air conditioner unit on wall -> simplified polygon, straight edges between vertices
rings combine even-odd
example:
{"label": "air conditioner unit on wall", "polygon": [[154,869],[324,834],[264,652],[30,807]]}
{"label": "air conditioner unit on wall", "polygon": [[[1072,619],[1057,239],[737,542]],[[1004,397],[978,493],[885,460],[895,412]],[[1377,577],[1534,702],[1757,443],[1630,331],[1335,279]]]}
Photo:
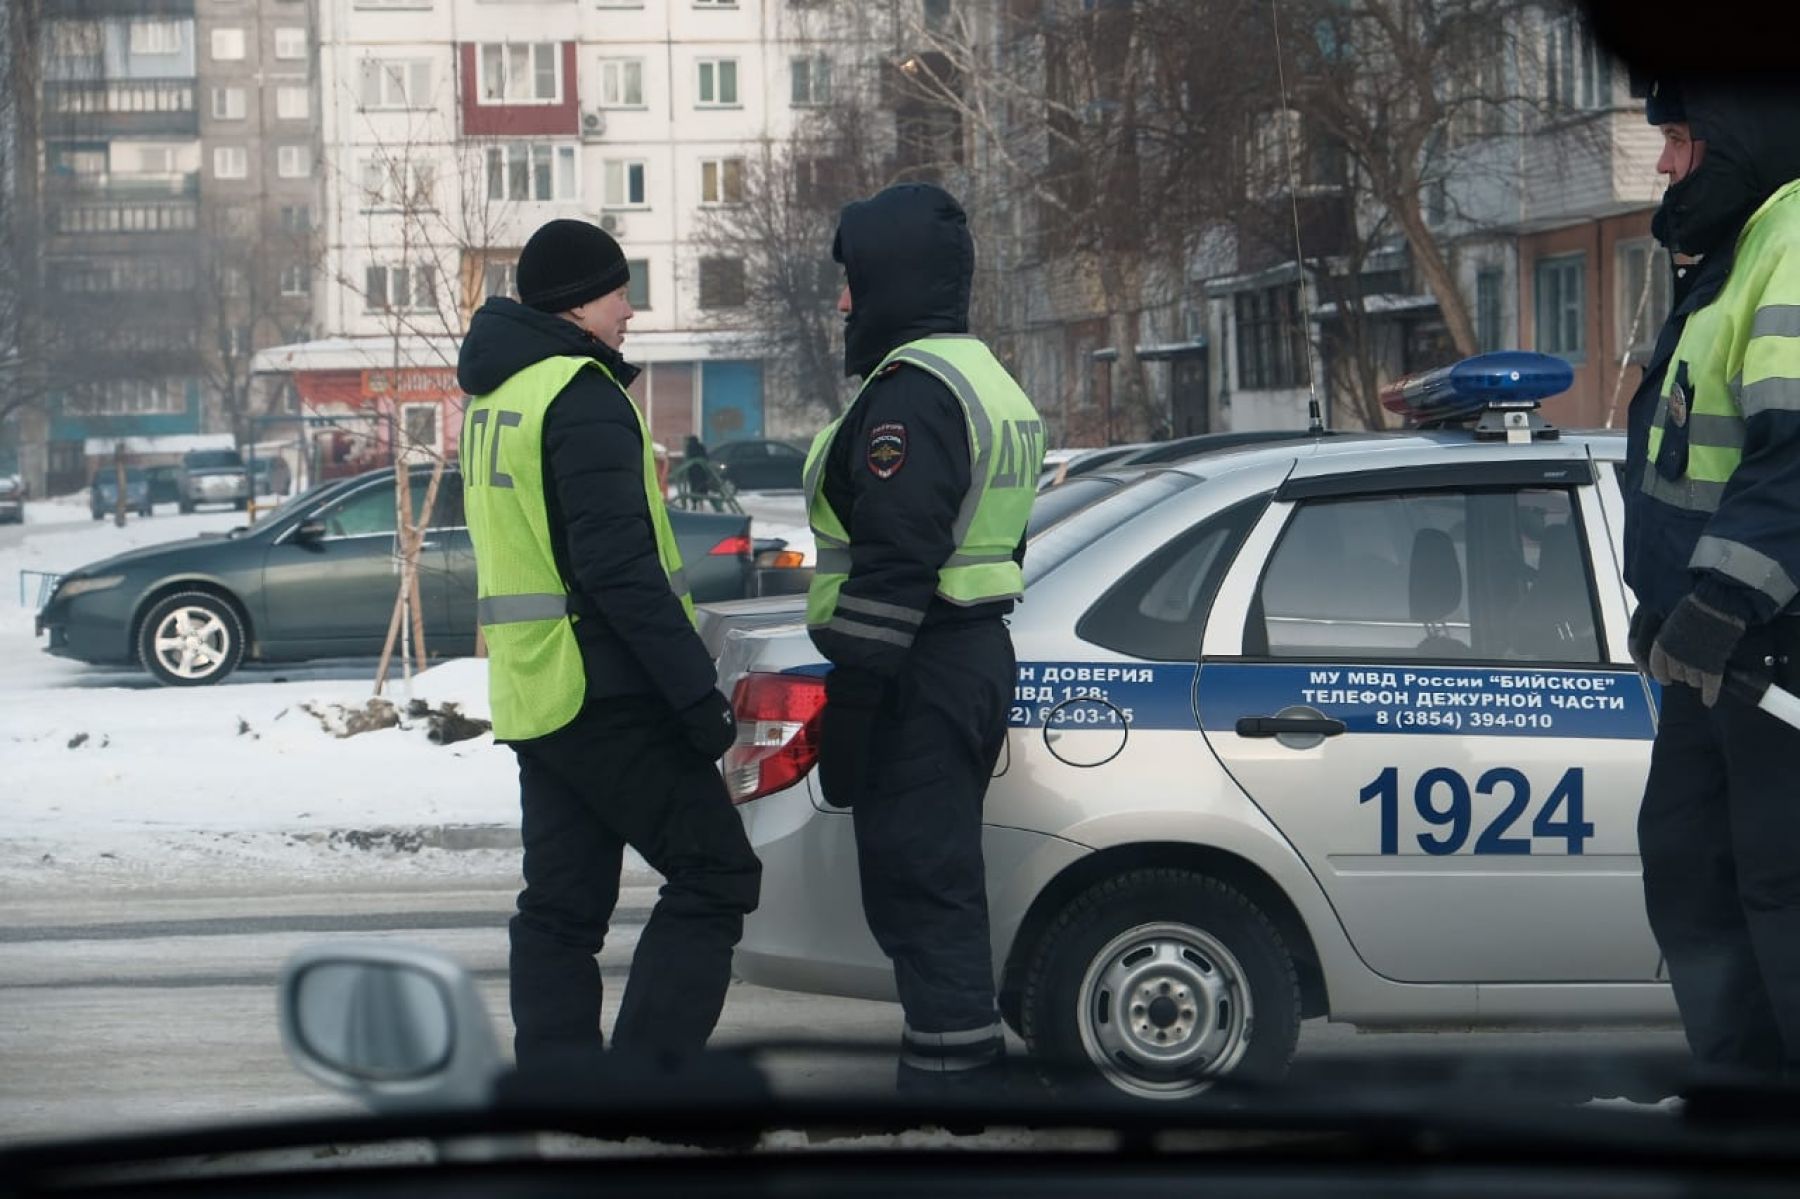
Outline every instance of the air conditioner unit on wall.
{"label": "air conditioner unit on wall", "polygon": [[581,133],[584,138],[597,138],[603,136],[606,130],[607,122],[604,110],[598,109],[591,109],[581,113]]}
{"label": "air conditioner unit on wall", "polygon": [[600,227],[608,233],[616,237],[623,234],[623,225],[621,217],[615,214],[608,213],[601,216],[599,220]]}

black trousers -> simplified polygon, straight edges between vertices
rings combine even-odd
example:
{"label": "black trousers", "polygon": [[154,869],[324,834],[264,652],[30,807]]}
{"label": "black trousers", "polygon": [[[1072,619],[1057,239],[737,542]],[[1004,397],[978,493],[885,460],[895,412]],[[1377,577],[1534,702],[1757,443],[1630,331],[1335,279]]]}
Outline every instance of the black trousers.
{"label": "black trousers", "polygon": [[885,706],[862,792],[853,807],[864,914],[878,944],[891,960],[906,1021],[899,1081],[906,1087],[913,1074],[956,1074],[998,1061],[1005,1045],[996,1006],[981,839],[983,800],[1004,740],[1015,675],[1014,653],[1005,623],[995,619],[922,629],[910,650],[908,667]]}
{"label": "black trousers", "polygon": [[597,961],[619,893],[623,849],[629,845],[667,880],[639,940],[614,1031],[614,1047],[644,1052],[700,1049],[715,1028],[729,983],[731,954],[758,899],[761,868],[715,768],[688,746],[666,705],[650,699],[592,700],[574,722],[549,736],[513,745],[520,764],[525,886],[510,924],[510,980],[516,1056],[522,1068],[601,1049],[601,977]]}
{"label": "black trousers", "polygon": [[[1663,688],[1662,709],[1638,828],[1648,915],[1667,967],[1692,1052],[1702,1073],[1749,1077],[1800,1077],[1800,732],[1727,694],[1709,711],[1693,688],[1677,685]],[[1752,665],[1777,649],[1771,631],[1752,629],[1737,660]],[[1780,681],[1792,688],[1792,662]]]}

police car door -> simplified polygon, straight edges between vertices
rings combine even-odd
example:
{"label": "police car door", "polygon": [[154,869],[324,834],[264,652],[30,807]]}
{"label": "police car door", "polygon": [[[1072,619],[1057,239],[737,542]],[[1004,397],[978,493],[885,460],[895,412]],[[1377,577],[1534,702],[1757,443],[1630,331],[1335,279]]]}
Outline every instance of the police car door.
{"label": "police car door", "polygon": [[1654,729],[1643,683],[1633,668],[1606,660],[1600,615],[1618,623],[1624,612],[1590,463],[1574,456],[1545,461],[1484,457],[1450,466],[1429,464],[1289,479],[1246,543],[1220,593],[1196,686],[1197,713],[1209,743],[1253,801],[1283,830],[1321,882],[1360,955],[1375,972],[1398,981],[1529,982],[1652,980],[1659,960],[1644,914],[1634,827]]}

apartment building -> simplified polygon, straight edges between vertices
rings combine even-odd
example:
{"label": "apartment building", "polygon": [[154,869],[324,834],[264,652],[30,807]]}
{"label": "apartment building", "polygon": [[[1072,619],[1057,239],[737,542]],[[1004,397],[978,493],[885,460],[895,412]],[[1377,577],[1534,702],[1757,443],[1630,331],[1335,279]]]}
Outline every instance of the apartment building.
{"label": "apartment building", "polygon": [[328,474],[387,458],[397,436],[417,451],[451,452],[457,436],[454,352],[471,311],[489,294],[513,294],[517,256],[532,230],[554,217],[593,220],[618,236],[631,263],[635,317],[626,353],[644,372],[633,388],[659,443],[678,448],[690,432],[712,441],[807,431],[781,427],[763,363],[745,351],[732,330],[746,303],[745,262],[706,250],[708,212],[743,201],[748,160],[785,138],[869,52],[885,3],[851,12],[787,0],[319,0],[323,204],[320,337],[261,356],[260,369],[289,375],[309,412],[344,416],[318,466]]}

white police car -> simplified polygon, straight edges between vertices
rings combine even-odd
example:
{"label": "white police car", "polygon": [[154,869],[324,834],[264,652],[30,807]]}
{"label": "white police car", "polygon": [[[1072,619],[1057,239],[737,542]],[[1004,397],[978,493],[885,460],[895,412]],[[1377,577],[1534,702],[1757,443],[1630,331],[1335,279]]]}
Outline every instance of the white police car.
{"label": "white police car", "polygon": [[[1289,1062],[1303,1015],[1371,1025],[1667,1018],[1675,1011],[1644,912],[1634,827],[1654,729],[1654,693],[1628,660],[1628,595],[1619,573],[1621,435],[1549,431],[1530,409],[1569,382],[1567,366],[1534,354],[1484,355],[1391,390],[1390,401],[1442,426],[1426,431],[1288,442],[1218,454],[1147,473],[1039,533],[1027,551],[1028,594],[1011,619],[1019,670],[1009,741],[986,800],[985,843],[994,955],[1005,1017],[1036,1053],[1086,1062],[1126,1092],[1176,1098],[1227,1072],[1277,1073]],[[863,924],[850,815],[825,805],[811,775],[824,666],[800,625],[733,629],[719,661],[742,724],[724,772],[764,866],[763,896],[736,956],[739,976],[763,986],[892,999],[892,971]]]}

